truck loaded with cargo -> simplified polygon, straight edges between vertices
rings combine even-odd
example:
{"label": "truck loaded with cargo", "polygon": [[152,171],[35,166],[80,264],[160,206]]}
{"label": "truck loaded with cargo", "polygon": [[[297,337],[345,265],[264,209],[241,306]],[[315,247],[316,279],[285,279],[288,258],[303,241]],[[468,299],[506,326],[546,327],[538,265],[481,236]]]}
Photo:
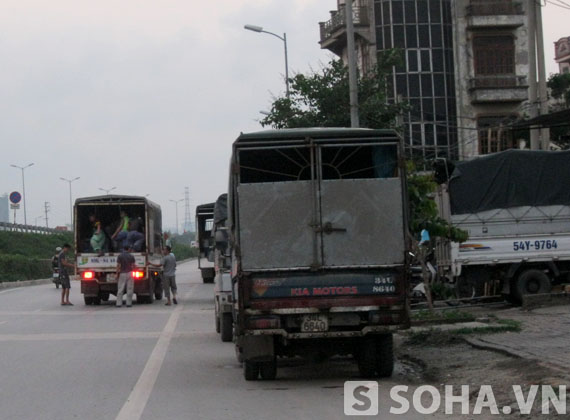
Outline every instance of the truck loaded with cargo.
{"label": "truck loaded with cargo", "polygon": [[230,231],[236,353],[242,363],[246,380],[274,379],[277,372],[277,357],[355,355],[362,376],[390,376],[393,368],[392,332],[409,327],[408,291],[408,260],[405,166],[401,157],[401,140],[392,130],[344,129],[293,129],[241,134],[233,144],[228,201],[228,225]]}
{"label": "truck loaded with cargo", "polygon": [[554,284],[569,281],[570,265],[570,152],[556,152],[511,150],[459,163],[439,172],[442,180],[437,196],[440,215],[454,226],[468,232],[469,240],[460,244],[440,239],[436,246],[436,253],[439,275],[455,284],[460,297],[469,297],[501,294],[519,303],[526,294],[548,293]]}
{"label": "truck loaded with cargo", "polygon": [[86,305],[97,304],[108,300],[110,295],[117,295],[117,280],[116,275],[117,257],[125,246],[135,258],[136,268],[131,274],[134,279],[134,292],[138,303],[152,303],[155,299],[162,299],[161,270],[147,269],[149,261],[159,265],[161,257],[162,241],[162,220],[160,207],[156,204],[144,197],[120,195],[107,195],[103,196],[80,198],[76,200],[74,210],[76,262],[81,281],[81,290]]}

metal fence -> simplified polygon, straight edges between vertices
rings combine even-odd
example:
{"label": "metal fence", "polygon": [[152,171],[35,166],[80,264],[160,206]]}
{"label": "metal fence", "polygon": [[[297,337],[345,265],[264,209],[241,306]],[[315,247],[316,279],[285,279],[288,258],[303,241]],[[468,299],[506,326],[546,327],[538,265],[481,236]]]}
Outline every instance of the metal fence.
{"label": "metal fence", "polygon": [[62,233],[63,231],[58,229],[29,225],[0,222],[0,231],[9,231],[26,233],[45,234],[53,234]]}

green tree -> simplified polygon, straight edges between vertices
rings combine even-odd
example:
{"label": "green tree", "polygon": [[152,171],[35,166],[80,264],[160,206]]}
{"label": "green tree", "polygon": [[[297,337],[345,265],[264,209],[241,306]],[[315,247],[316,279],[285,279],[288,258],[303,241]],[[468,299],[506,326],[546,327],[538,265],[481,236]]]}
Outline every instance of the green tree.
{"label": "green tree", "polygon": [[[559,111],[570,108],[570,73],[563,74],[557,74],[551,75],[547,83],[551,96],[560,102],[552,107],[552,111]],[[551,127],[550,132],[551,141],[564,149],[570,148],[570,127],[566,125],[567,126],[557,126]]]}
{"label": "green tree", "polygon": [[550,90],[551,96],[556,99],[560,100],[564,102],[564,108],[570,108],[570,73],[566,73],[564,74],[555,74],[551,75],[547,83],[547,85]]}
{"label": "green tree", "polygon": [[[290,98],[284,97],[276,98],[272,105],[269,115],[260,121],[262,125],[279,129],[286,128],[313,127],[350,127],[350,113],[348,71],[341,60],[333,60],[319,71],[308,75],[298,74],[290,79]],[[374,70],[358,80],[358,88],[360,123],[362,127],[375,128],[385,128],[396,127],[396,117],[406,106],[402,104],[392,104],[387,101],[387,82],[391,69],[400,59],[399,55],[395,50],[381,56],[378,64]]]}

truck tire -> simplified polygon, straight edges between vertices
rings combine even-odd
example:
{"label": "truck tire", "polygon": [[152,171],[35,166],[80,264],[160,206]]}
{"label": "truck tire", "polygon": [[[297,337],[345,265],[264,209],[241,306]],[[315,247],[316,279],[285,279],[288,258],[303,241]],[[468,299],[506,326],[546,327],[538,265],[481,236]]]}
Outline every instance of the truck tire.
{"label": "truck tire", "polygon": [[357,359],[359,372],[362,377],[367,378],[372,378],[376,376],[377,366],[377,344],[375,340],[371,338],[367,338],[363,341],[359,350]]}
{"label": "truck tire", "polygon": [[93,298],[88,296],[84,296],[84,301],[85,305],[92,305],[93,303]]}
{"label": "truck tire", "polygon": [[55,282],[56,289],[59,289],[60,285],[58,282]]}
{"label": "truck tire", "polygon": [[552,287],[550,279],[542,270],[536,269],[529,269],[522,272],[518,277],[513,291],[514,293],[514,298],[520,303],[524,295],[533,294],[549,293]]}
{"label": "truck tire", "polygon": [[272,361],[264,362],[260,363],[259,366],[260,371],[260,375],[263,380],[273,380],[276,378],[277,370],[277,361],[275,356]]}
{"label": "truck tire", "polygon": [[377,372],[379,377],[390,377],[392,374],[394,366],[393,341],[393,334],[386,334],[378,337],[376,341],[376,362]]}
{"label": "truck tire", "polygon": [[215,327],[216,333],[220,333],[220,319],[218,315],[216,313],[215,316]]}
{"label": "truck tire", "polygon": [[101,303],[101,298],[98,296],[92,298],[92,304],[95,305],[100,305]]}
{"label": "truck tire", "polygon": [[220,319],[220,324],[221,338],[222,342],[232,342],[233,319],[231,313],[223,313]]}
{"label": "truck tire", "polygon": [[243,367],[244,377],[246,381],[250,381],[257,380],[260,372],[260,366],[258,363],[250,361],[244,361],[243,363]]}
{"label": "truck tire", "polygon": [[101,301],[107,302],[109,300],[110,294],[107,292],[103,292],[105,293],[100,293],[100,297]]}
{"label": "truck tire", "polygon": [[158,300],[162,300],[163,296],[162,291],[158,292],[155,292],[154,295],[155,299]]}
{"label": "truck tire", "polygon": [[214,278],[212,277],[203,277],[203,283],[206,284],[210,284],[214,282]]}

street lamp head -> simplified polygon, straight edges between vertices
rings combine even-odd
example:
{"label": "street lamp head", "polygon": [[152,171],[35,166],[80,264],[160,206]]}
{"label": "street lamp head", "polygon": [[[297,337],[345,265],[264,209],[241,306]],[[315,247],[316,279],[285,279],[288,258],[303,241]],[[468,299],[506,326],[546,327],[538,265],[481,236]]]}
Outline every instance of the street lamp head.
{"label": "street lamp head", "polygon": [[261,32],[263,31],[263,27],[258,26],[254,25],[246,24],[245,26],[244,24],[244,29],[249,30],[256,32]]}

